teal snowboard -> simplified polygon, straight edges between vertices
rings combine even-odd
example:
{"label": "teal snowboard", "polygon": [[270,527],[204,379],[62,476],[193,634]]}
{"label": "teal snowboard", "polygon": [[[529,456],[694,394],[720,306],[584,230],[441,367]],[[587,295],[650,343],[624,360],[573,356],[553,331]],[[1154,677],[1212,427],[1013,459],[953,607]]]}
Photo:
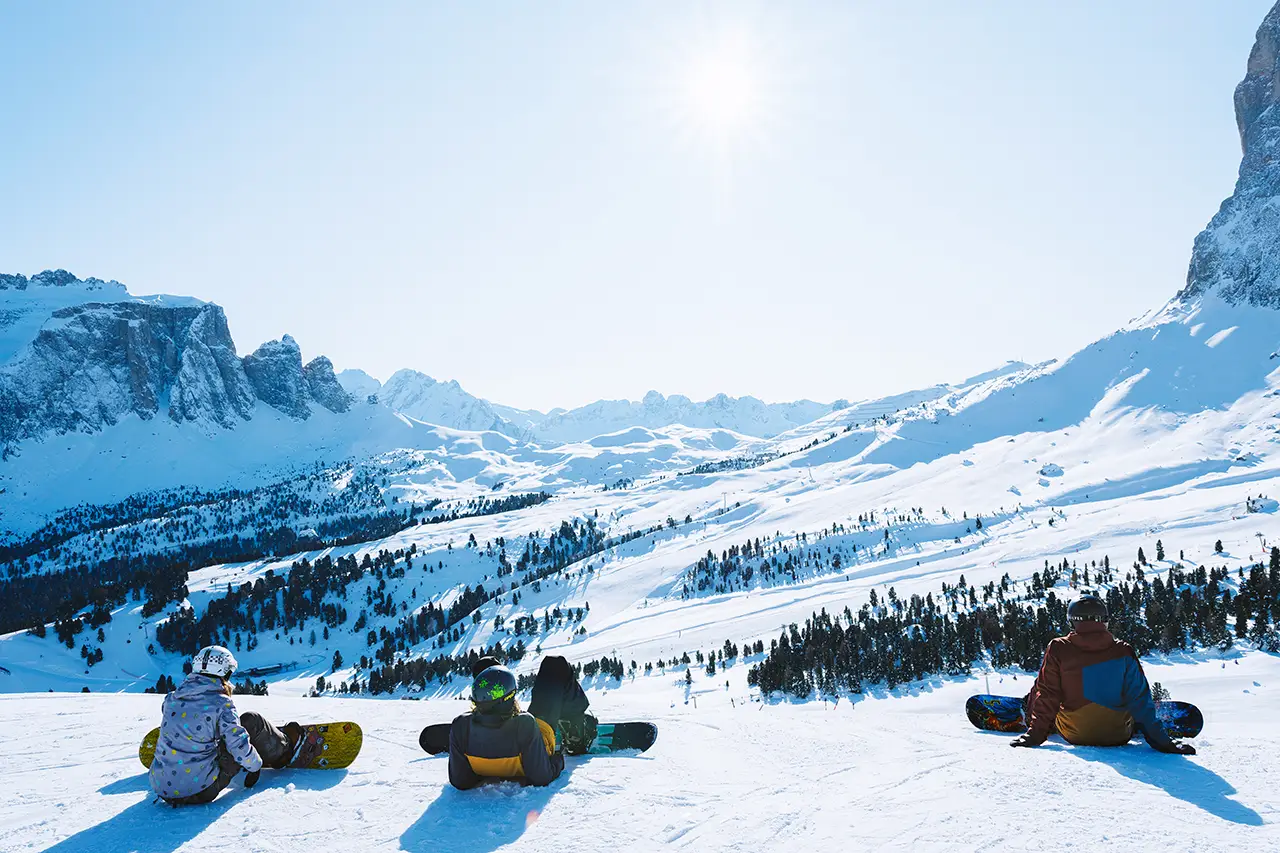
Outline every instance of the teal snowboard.
{"label": "teal snowboard", "polygon": [[[598,723],[596,736],[586,754],[598,755],[630,750],[645,751],[655,743],[658,729],[654,724],[646,722],[623,722],[619,723]],[[428,725],[420,734],[419,743],[422,749],[433,756],[448,752],[451,723]]]}

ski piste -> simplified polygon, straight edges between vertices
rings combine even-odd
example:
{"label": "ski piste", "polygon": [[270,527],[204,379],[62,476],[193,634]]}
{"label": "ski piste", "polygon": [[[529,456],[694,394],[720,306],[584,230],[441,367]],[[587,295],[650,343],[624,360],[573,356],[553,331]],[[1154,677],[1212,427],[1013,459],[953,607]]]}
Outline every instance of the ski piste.
{"label": "ski piste", "polygon": [[[299,769],[342,769],[351,765],[359,754],[363,743],[363,731],[357,723],[339,722],[303,724],[304,736],[295,756],[287,767]],[[160,734],[160,728],[155,728],[146,735],[139,746],[138,757],[144,767],[150,768]]]}
{"label": "ski piste", "polygon": [[[980,694],[969,698],[966,703],[966,714],[970,722],[979,730],[1005,732],[1021,732],[1027,729],[1025,718],[1025,698]],[[1171,737],[1182,739],[1194,738],[1202,731],[1204,724],[1203,714],[1194,704],[1178,701],[1163,701],[1155,703],[1157,717]]]}
{"label": "ski piste", "polygon": [[[647,722],[619,722],[615,723],[598,723],[596,735],[585,754],[600,755],[632,750],[643,752],[653,746],[657,737],[657,726]],[[448,752],[451,723],[429,725],[420,732],[419,744],[424,751],[433,756]]]}

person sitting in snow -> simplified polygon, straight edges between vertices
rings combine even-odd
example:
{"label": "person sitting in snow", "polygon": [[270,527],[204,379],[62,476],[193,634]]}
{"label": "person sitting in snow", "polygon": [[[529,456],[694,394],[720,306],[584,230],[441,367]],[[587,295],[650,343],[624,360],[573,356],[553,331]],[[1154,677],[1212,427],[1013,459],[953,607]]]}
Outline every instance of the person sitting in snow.
{"label": "person sitting in snow", "polygon": [[533,684],[529,712],[522,712],[516,697],[518,683],[515,674],[492,657],[483,657],[473,667],[472,712],[458,716],[451,724],[449,746],[449,780],[456,789],[468,790],[490,779],[513,779],[544,787],[559,777],[564,767],[564,755],[586,753],[596,734],[596,719],[586,711],[590,703],[566,658],[556,656],[545,657]]}
{"label": "person sitting in snow", "polygon": [[220,646],[210,646],[199,651],[192,660],[192,672],[183,683],[167,695],[163,703],[161,727],[149,778],[153,791],[171,805],[203,804],[212,802],[242,768],[246,771],[244,786],[251,789],[256,783],[262,767],[284,768],[294,756],[305,730],[294,721],[277,728],[255,711],[237,715],[231,696],[233,691],[230,679],[238,664],[229,650]]}
{"label": "person sitting in snow", "polygon": [[1011,742],[1013,747],[1034,747],[1043,743],[1054,730],[1074,745],[1111,746],[1126,744],[1137,731],[1141,731],[1149,745],[1158,751],[1193,756],[1196,749],[1171,738],[1158,719],[1149,685],[1133,647],[1112,637],[1107,626],[1109,615],[1105,602],[1094,596],[1085,596],[1072,603],[1067,611],[1072,632],[1049,643],[1041,669],[1026,700],[1028,731]]}

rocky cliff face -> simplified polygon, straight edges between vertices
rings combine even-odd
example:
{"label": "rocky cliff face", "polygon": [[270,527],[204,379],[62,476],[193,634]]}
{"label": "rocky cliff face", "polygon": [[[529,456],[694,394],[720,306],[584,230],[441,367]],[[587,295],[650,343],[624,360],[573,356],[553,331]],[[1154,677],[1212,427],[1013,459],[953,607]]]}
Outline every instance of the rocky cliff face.
{"label": "rocky cliff face", "polygon": [[148,420],[167,404],[169,416],[178,421],[204,420],[230,427],[236,418],[249,418],[253,403],[252,391],[235,355],[222,309],[215,305],[169,307],[137,302],[108,304],[93,303],[56,310],[23,353],[0,369],[0,443],[35,437],[50,431],[94,430],[111,425],[130,412]]}
{"label": "rocky cliff face", "polygon": [[303,372],[300,349],[292,337],[286,334],[280,341],[268,341],[243,359],[244,370],[258,398],[272,406],[294,417],[305,419],[311,415],[307,404],[309,397]]}
{"label": "rocky cliff face", "polygon": [[333,412],[346,412],[350,407],[353,398],[338,383],[330,359],[320,356],[303,367],[300,348],[291,336],[285,334],[280,341],[269,341],[243,359],[244,370],[257,397],[272,406],[296,418],[307,419],[311,413],[309,402],[315,402]]}
{"label": "rocky cliff face", "polygon": [[147,421],[163,409],[174,422],[202,422],[228,429],[252,417],[259,399],[296,418],[310,417],[312,401],[334,412],[347,412],[353,400],[337,381],[330,360],[320,356],[303,367],[299,347],[291,337],[267,343],[242,360],[238,355],[221,307],[178,297],[136,298],[117,283],[80,279],[59,269],[32,276],[0,275],[0,344],[0,446],[61,431],[97,431],[132,413]]}
{"label": "rocky cliff face", "polygon": [[1231,304],[1243,303],[1280,309],[1280,209],[1274,201],[1280,194],[1280,63],[1280,2],[1264,18],[1249,58],[1246,75],[1235,91],[1235,110],[1243,153],[1236,189],[1195,242],[1186,285],[1178,296],[1187,299],[1215,293]]}
{"label": "rocky cliff face", "polygon": [[170,392],[169,416],[177,422],[206,419],[225,427],[232,427],[237,419],[250,419],[256,401],[251,384],[235,351],[225,316],[220,307],[211,305],[199,313],[189,328],[181,352],[178,374]]}
{"label": "rocky cliff face", "polygon": [[354,398],[345,390],[336,377],[332,363],[327,357],[320,356],[303,366],[303,373],[309,395],[318,404],[336,413],[348,411]]}

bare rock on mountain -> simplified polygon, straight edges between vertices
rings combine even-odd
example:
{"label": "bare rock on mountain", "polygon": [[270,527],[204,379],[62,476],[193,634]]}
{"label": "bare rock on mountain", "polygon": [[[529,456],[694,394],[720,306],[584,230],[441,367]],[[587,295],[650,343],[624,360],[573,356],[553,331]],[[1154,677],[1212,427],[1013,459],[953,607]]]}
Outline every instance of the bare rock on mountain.
{"label": "bare rock on mountain", "polygon": [[164,398],[169,397],[169,415],[176,420],[207,420],[226,426],[249,416],[253,403],[247,380],[239,368],[222,309],[214,305],[162,306],[140,302],[122,302],[106,304],[90,303],[56,310],[21,355],[0,368],[0,442],[6,443],[51,432],[94,431],[113,424],[130,413],[146,420],[156,415]]}
{"label": "bare rock on mountain", "polygon": [[300,348],[294,339],[286,334],[278,341],[268,341],[243,359],[243,367],[257,397],[277,409],[293,417],[305,420],[311,413],[308,403],[309,396],[307,384],[303,371]]}
{"label": "bare rock on mountain", "polygon": [[234,347],[225,316],[220,307],[210,305],[198,315],[189,328],[181,351],[179,371],[170,393],[169,417],[177,422],[207,419],[224,427],[233,427],[237,419],[250,419],[255,403],[254,392]]}
{"label": "bare rock on mountain", "polygon": [[327,357],[318,356],[303,367],[303,373],[310,398],[330,411],[337,413],[346,412],[355,400],[342,386],[336,377],[332,363]]}
{"label": "bare rock on mountain", "polygon": [[1235,90],[1235,110],[1243,153],[1235,191],[1195,241],[1186,286],[1179,295],[1183,300],[1214,293],[1232,305],[1243,303],[1280,309],[1280,209],[1274,201],[1280,194],[1280,63],[1280,3],[1275,4],[1260,26],[1247,66],[1246,76]]}

